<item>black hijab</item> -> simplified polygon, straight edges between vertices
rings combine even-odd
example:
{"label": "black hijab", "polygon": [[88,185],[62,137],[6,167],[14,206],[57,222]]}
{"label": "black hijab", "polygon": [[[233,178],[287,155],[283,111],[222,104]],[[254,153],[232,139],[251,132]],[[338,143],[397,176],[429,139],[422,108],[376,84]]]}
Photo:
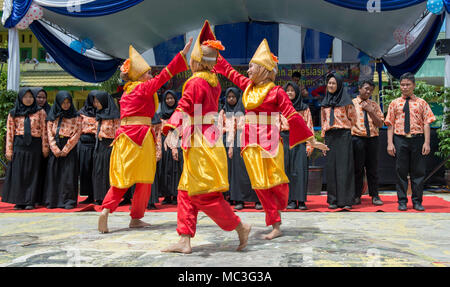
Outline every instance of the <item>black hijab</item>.
{"label": "black hijab", "polygon": [[[160,118],[165,120],[169,119],[174,112],[177,107],[178,103],[178,100],[176,94],[173,90],[166,90],[168,91],[164,92],[162,99],[161,104]],[[169,107],[166,103],[166,99],[168,94],[171,94],[175,100],[175,104],[171,107]]]}
{"label": "black hijab", "polygon": [[[37,97],[40,92],[44,92],[46,96],[47,99],[48,97],[48,95],[46,91],[41,87],[34,87],[36,88],[32,88],[32,92],[35,98],[37,99]],[[51,107],[46,99],[45,105],[41,107],[41,108],[45,110],[46,114],[48,114],[51,108]]]}
{"label": "black hijab", "polygon": [[286,83],[284,87],[283,86],[284,91],[287,91],[288,86],[292,86],[295,92],[295,98],[292,100],[291,101],[296,111],[302,111],[307,109],[308,107],[308,105],[303,102],[303,98],[299,87],[295,82],[291,81],[287,82],[289,83]]}
{"label": "black hijab", "polygon": [[[14,108],[10,110],[10,114],[12,117],[27,116],[28,116],[35,113],[41,109],[41,107],[37,104],[35,95],[33,92],[32,88],[26,87],[28,88],[21,88],[19,91],[18,96],[16,100]],[[27,92],[31,93],[34,99],[34,101],[32,105],[31,106],[27,106],[23,104],[23,98]]]}
{"label": "black hijab", "polygon": [[[15,103],[15,107],[10,111],[10,116],[15,117],[24,116],[24,133],[23,137],[24,139],[24,143],[28,146],[32,143],[31,125],[31,121],[29,116],[41,110],[41,107],[37,104],[35,95],[33,93],[31,88],[23,88],[19,90],[18,96]],[[23,105],[23,98],[27,92],[31,93],[35,101],[29,106]]]}
{"label": "black hijab", "polygon": [[[245,109],[242,102],[242,94],[241,90],[235,87],[231,87],[226,90],[225,95],[225,102],[222,109],[227,113],[235,113],[240,112],[245,113]],[[228,97],[229,92],[233,92],[233,93],[236,97],[236,104],[233,106],[230,105],[227,100],[227,95]]]}
{"label": "black hijab", "polygon": [[[55,121],[57,117],[66,118],[73,118],[78,116],[78,114],[73,104],[73,102],[71,94],[67,91],[59,91],[56,95],[55,101],[50,111],[47,116],[47,120],[50,121]],[[69,99],[71,105],[69,109],[66,111],[62,109],[61,105],[62,103],[65,99]]]}
{"label": "black hijab", "polygon": [[84,116],[91,117],[96,117],[96,109],[93,105],[94,97],[92,93],[94,91],[90,91],[86,99],[83,107],[79,110],[79,114],[86,115]]}
{"label": "black hijab", "polygon": [[97,121],[100,120],[118,119],[120,118],[120,112],[114,100],[111,95],[110,95],[105,91],[94,90],[89,93],[94,99],[94,97],[100,102],[102,106],[102,110],[97,110],[96,115],[96,117]]}
{"label": "black hijab", "polygon": [[337,107],[345,106],[349,105],[353,105],[352,99],[350,95],[346,92],[343,86],[343,82],[342,78],[339,74],[335,73],[331,73],[327,75],[326,81],[327,85],[331,78],[335,78],[337,83],[337,89],[334,93],[330,93],[326,87],[326,93],[321,105],[324,107],[331,107],[329,125],[332,126],[334,125],[334,108]]}
{"label": "black hijab", "polygon": [[331,73],[327,75],[326,80],[326,84],[329,84],[328,83],[331,78],[335,78],[335,79],[337,83],[337,90],[333,93],[328,92],[328,90],[326,87],[326,93],[324,98],[321,104],[322,107],[335,107],[346,106],[352,104],[353,104],[351,96],[345,91],[343,84],[343,80],[341,76],[339,74],[335,73]]}

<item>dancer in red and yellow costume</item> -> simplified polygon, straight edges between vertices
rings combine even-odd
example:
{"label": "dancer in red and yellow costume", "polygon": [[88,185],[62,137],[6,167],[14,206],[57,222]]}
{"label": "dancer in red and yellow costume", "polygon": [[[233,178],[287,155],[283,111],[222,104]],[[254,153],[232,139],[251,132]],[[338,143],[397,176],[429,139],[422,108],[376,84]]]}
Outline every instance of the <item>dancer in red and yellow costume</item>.
{"label": "dancer in red and yellow costume", "polygon": [[155,136],[151,127],[151,120],[158,106],[157,90],[161,87],[176,74],[185,71],[189,68],[185,56],[189,52],[192,42],[191,38],[183,50],[175,56],[168,66],[164,68],[158,76],[154,77],[150,74],[151,68],[140,54],[130,45],[129,52],[129,57],[121,67],[121,78],[127,82],[124,87],[124,92],[120,101],[121,124],[116,134],[111,155],[110,168],[110,181],[111,187],[102,203],[102,212],[99,218],[98,229],[101,233],[108,233],[107,223],[108,215],[116,210],[123,196],[132,185],[136,184],[136,188],[132,199],[130,228],[138,228],[150,225],[140,220],[144,215],[149,199],[156,168],[156,159]]}
{"label": "dancer in red and yellow costume", "polygon": [[190,65],[193,75],[183,86],[182,97],[175,112],[164,126],[162,131],[167,137],[165,144],[175,149],[181,130],[184,165],[178,188],[177,223],[177,231],[180,236],[179,242],[161,251],[174,252],[188,253],[192,252],[190,241],[196,231],[197,215],[201,210],[225,231],[237,230],[240,242],[238,251],[246,247],[249,233],[251,229],[250,225],[242,223],[239,217],[235,215],[231,207],[222,194],[229,189],[227,163],[227,155],[222,140],[222,129],[215,125],[221,88],[217,75],[211,72],[217,61],[218,51],[224,49],[221,43],[217,41],[210,27],[209,22],[206,21],[198,37],[191,54]]}
{"label": "dancer in red and yellow costume", "polygon": [[269,240],[282,235],[281,228],[281,211],[287,207],[289,192],[288,180],[284,168],[284,152],[276,122],[279,112],[285,117],[292,128],[290,132],[290,148],[307,141],[312,147],[324,150],[328,149],[324,144],[316,142],[312,133],[303,119],[295,109],[283,88],[274,84],[277,71],[278,58],[271,53],[267,40],[265,38],[261,43],[250,62],[248,72],[249,78],[238,73],[223,57],[219,56],[215,71],[223,75],[244,91],[242,99],[246,112],[246,121],[241,140],[242,148],[241,152],[249,175],[252,186],[261,202],[266,214],[266,226],[272,225],[273,230],[262,238]]}

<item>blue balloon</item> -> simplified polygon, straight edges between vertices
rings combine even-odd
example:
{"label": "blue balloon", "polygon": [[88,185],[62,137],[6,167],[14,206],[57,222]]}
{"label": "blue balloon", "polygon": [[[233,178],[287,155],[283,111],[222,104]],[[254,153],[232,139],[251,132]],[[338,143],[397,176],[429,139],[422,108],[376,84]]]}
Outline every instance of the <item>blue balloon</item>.
{"label": "blue balloon", "polygon": [[82,39],[82,42],[81,42],[84,49],[92,49],[94,46],[94,44],[92,40],[88,38]]}
{"label": "blue balloon", "polygon": [[427,9],[432,13],[438,15],[442,13],[444,8],[444,5],[443,0],[428,0],[427,5]]}
{"label": "blue balloon", "polygon": [[84,52],[84,49],[82,43],[79,41],[72,41],[70,44],[70,48],[71,48],[77,52],[81,54],[85,53]]}

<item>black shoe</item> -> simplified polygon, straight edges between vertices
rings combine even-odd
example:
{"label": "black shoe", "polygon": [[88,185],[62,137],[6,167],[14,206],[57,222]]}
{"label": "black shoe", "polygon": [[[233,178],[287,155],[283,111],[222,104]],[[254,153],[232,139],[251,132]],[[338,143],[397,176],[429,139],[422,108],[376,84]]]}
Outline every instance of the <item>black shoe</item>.
{"label": "black shoe", "polygon": [[123,206],[131,204],[131,200],[129,199],[126,199],[122,200],[119,204],[119,206]]}
{"label": "black shoe", "polygon": [[63,208],[67,210],[70,209],[74,209],[75,207],[75,205],[70,204],[68,205],[67,205]]}
{"label": "black shoe", "polygon": [[88,197],[87,199],[79,203],[82,204],[89,204],[94,203],[94,200],[92,198]]}
{"label": "black shoe", "polygon": [[361,199],[362,198],[358,197],[354,199],[353,205],[360,205],[361,203]]}
{"label": "black shoe", "polygon": [[258,210],[262,210],[263,209],[262,204],[258,202],[258,203],[255,204],[255,209]]}
{"label": "black shoe", "polygon": [[291,201],[291,203],[290,201],[287,207],[287,209],[296,209],[297,207],[297,203],[295,201]]}
{"label": "black shoe", "polygon": [[32,210],[36,208],[32,205],[27,205],[25,208],[25,210]]}
{"label": "black shoe", "polygon": [[14,210],[24,210],[25,209],[25,205],[15,205],[14,208]]}
{"label": "black shoe", "polygon": [[413,208],[418,211],[423,211],[425,210],[421,203],[415,203],[414,205],[413,203]]}
{"label": "black shoe", "polygon": [[237,210],[242,210],[244,208],[244,204],[242,202],[238,202],[235,206],[234,209]]}
{"label": "black shoe", "polygon": [[155,204],[150,204],[148,207],[149,210],[156,210],[157,208]]}
{"label": "black shoe", "polygon": [[298,204],[298,209],[302,210],[306,210],[307,208],[304,202],[299,201]]}
{"label": "black shoe", "polygon": [[172,204],[172,201],[170,197],[165,197],[163,201],[162,202],[163,205],[167,205]]}
{"label": "black shoe", "polygon": [[337,209],[338,208],[337,205],[333,204],[329,204],[328,209]]}
{"label": "black shoe", "polygon": [[407,210],[407,206],[406,203],[399,203],[398,208],[399,211],[405,211]]}
{"label": "black shoe", "polygon": [[352,209],[352,206],[350,205],[346,205],[342,208],[345,209]]}
{"label": "black shoe", "polygon": [[379,197],[377,196],[375,197],[373,197],[372,200],[372,204],[378,206],[384,205],[383,204],[383,203]]}
{"label": "black shoe", "polygon": [[102,205],[102,200],[96,200],[94,203],[95,205],[100,206]]}

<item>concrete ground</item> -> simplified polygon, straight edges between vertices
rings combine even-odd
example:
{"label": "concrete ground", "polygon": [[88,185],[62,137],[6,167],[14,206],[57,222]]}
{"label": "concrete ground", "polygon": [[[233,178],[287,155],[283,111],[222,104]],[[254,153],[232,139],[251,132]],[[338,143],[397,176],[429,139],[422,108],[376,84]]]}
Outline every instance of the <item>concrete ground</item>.
{"label": "concrete ground", "polygon": [[[438,266],[450,266],[450,214],[442,213],[381,213],[344,212],[316,213],[288,212],[282,215],[284,236],[270,241],[259,238],[272,229],[264,225],[264,213],[238,213],[242,220],[253,225],[246,251],[237,254],[234,250],[238,244],[237,233],[221,231],[205,214],[200,212],[196,236],[192,241],[193,253],[188,255],[160,253],[161,249],[178,240],[176,230],[176,213],[146,213],[144,220],[152,224],[150,228],[135,230],[128,229],[129,217],[128,213],[114,213],[109,219],[110,234],[100,234],[97,230],[98,212],[84,212],[82,213],[18,213],[0,214],[0,267],[13,266],[96,266],[219,267],[272,267],[285,266],[298,267],[302,266],[315,267],[345,266],[352,267],[377,266],[385,267]],[[450,194],[438,194],[443,198],[450,201]]]}

